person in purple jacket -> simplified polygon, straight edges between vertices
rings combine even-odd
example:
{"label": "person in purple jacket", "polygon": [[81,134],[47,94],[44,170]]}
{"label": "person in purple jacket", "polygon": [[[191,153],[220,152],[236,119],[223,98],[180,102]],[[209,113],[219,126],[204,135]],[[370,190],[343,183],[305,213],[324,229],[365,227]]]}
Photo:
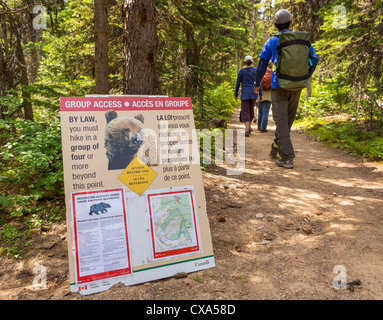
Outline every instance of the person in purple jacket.
{"label": "person in purple jacket", "polygon": [[[235,96],[236,100],[238,99],[240,86],[242,85],[241,96],[241,103],[240,122],[245,123],[245,136],[249,137],[252,130],[251,123],[254,118],[254,111],[255,103],[259,95],[254,93],[254,85],[257,68],[251,66],[254,62],[252,56],[247,55],[244,60],[245,67],[240,70],[238,74],[237,79],[235,91]],[[262,100],[262,89],[260,88],[259,92],[260,100]]]}

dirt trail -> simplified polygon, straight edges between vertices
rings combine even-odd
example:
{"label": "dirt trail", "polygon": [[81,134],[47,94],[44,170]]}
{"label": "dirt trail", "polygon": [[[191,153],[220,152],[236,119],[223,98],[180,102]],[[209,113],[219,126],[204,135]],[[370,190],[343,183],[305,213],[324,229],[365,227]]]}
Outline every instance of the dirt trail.
{"label": "dirt trail", "polygon": [[[275,128],[271,122],[268,133],[259,133],[256,129],[246,141],[246,168],[243,174],[236,176],[227,176],[225,166],[212,166],[203,174],[207,200],[207,205],[216,262],[216,268],[190,274],[185,278],[180,279],[170,278],[130,287],[119,284],[106,292],[83,297],[69,292],[69,286],[65,231],[65,222],[56,225],[51,229],[29,240],[34,249],[21,262],[0,257],[0,299],[225,299],[383,299],[383,172],[383,165],[358,159],[328,147],[294,131],[292,137],[297,154],[293,171],[278,167],[268,155]],[[333,268],[338,265],[345,267],[348,283],[360,279],[361,285],[336,290],[333,286]],[[32,290],[33,268],[37,262],[47,267],[48,285],[47,290]],[[234,112],[231,128],[243,128],[238,121],[238,112]]]}

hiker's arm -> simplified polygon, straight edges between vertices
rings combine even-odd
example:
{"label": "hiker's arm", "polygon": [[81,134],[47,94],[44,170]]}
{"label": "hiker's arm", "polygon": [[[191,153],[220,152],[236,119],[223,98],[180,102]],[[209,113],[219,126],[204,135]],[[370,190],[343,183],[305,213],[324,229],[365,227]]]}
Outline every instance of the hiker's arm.
{"label": "hiker's arm", "polygon": [[315,70],[319,60],[314,49],[312,45],[310,47],[309,54],[309,58],[312,64],[309,69],[309,73],[308,71],[310,77],[312,76]]}
{"label": "hiker's arm", "polygon": [[241,71],[239,71],[236,84],[235,93],[235,97],[237,100],[238,96],[239,89],[242,79],[242,75]]}
{"label": "hiker's arm", "polygon": [[266,60],[262,58],[260,58],[259,63],[257,69],[255,80],[255,87],[260,87],[261,82],[266,72],[268,64],[268,60]]}
{"label": "hiker's arm", "polygon": [[257,69],[255,81],[254,86],[255,84],[255,91],[257,91],[260,86],[262,80],[267,69],[268,63],[271,58],[272,52],[270,45],[271,37],[265,44],[259,56],[260,58],[259,63]]}

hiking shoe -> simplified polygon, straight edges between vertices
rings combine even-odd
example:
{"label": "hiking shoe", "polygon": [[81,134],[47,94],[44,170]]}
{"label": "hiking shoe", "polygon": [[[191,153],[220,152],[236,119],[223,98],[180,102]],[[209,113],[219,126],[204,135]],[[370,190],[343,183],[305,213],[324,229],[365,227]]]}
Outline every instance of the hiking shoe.
{"label": "hiking shoe", "polygon": [[278,154],[278,146],[274,141],[271,146],[270,154],[270,158],[271,157],[275,159],[277,158]]}
{"label": "hiking shoe", "polygon": [[280,159],[276,160],[276,165],[281,166],[279,167],[283,167],[287,169],[292,169],[294,168],[293,159],[283,160],[284,159]]}
{"label": "hiking shoe", "polygon": [[249,137],[250,135],[250,131],[246,131],[245,133],[245,137]]}

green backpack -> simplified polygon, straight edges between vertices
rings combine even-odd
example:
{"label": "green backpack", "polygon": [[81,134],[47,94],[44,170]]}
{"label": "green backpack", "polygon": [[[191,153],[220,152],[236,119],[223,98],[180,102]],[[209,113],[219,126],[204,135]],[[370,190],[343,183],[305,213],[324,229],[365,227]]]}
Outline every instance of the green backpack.
{"label": "green backpack", "polygon": [[309,76],[308,72],[309,70],[309,54],[311,35],[309,32],[286,32],[277,34],[279,38],[279,43],[277,47],[277,53],[278,55],[276,73],[280,87],[287,90],[299,90],[307,87]]}

